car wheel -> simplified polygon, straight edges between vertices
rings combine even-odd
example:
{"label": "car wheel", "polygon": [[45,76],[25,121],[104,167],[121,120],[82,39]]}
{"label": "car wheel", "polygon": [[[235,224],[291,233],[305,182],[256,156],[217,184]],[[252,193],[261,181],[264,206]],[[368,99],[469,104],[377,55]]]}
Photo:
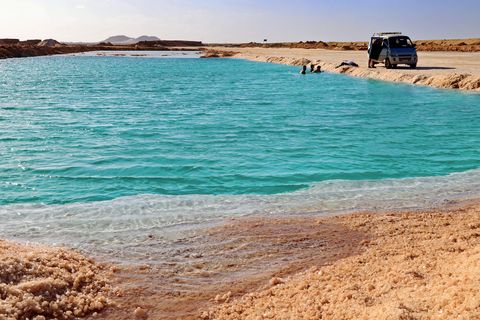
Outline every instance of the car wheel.
{"label": "car wheel", "polygon": [[416,62],[415,64],[411,64],[410,67],[411,68],[413,69],[417,67],[417,66]]}
{"label": "car wheel", "polygon": [[389,59],[390,58],[386,58],[385,63],[385,68],[387,69],[391,69],[392,67],[392,65]]}

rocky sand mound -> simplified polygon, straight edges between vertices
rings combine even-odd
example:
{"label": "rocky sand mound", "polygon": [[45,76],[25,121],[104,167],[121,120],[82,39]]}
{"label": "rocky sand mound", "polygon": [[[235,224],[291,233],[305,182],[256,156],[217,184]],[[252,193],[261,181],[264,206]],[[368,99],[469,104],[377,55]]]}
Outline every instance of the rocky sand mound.
{"label": "rocky sand mound", "polygon": [[97,266],[93,261],[77,253],[62,249],[33,246],[24,246],[0,240],[0,319],[7,320],[21,320],[72,319],[85,316],[102,310],[108,305],[107,296],[109,286],[103,275],[104,271],[102,267]]}

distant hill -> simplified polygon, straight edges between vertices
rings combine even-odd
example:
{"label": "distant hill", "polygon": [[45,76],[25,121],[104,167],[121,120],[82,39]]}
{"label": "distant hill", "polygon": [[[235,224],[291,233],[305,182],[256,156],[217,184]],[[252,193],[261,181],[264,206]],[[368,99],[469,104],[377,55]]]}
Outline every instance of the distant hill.
{"label": "distant hill", "polygon": [[120,45],[137,44],[138,42],[145,41],[160,41],[159,37],[153,36],[148,36],[144,35],[137,38],[133,38],[123,35],[116,35],[118,36],[113,36],[106,39],[100,42],[107,43],[111,43],[115,45]]}
{"label": "distant hill", "polygon": [[136,44],[137,43],[143,41],[160,41],[160,39],[158,37],[154,36],[149,36],[143,35],[145,36],[141,36],[135,39]]}
{"label": "distant hill", "polygon": [[134,40],[134,38],[131,38],[124,35],[120,35],[116,36],[112,36],[103,41],[100,42],[104,42],[117,43],[122,43],[128,41]]}

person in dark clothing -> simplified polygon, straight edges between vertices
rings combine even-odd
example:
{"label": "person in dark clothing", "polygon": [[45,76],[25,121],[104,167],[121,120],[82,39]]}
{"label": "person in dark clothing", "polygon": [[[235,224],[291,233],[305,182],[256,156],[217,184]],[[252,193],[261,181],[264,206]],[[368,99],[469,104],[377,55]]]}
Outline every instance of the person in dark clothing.
{"label": "person in dark clothing", "polygon": [[317,66],[315,70],[314,69],[313,73],[321,73],[324,71],[321,70],[321,66]]}
{"label": "person in dark clothing", "polygon": [[307,67],[305,64],[302,68],[301,72],[300,73],[300,74],[305,75],[306,73]]}

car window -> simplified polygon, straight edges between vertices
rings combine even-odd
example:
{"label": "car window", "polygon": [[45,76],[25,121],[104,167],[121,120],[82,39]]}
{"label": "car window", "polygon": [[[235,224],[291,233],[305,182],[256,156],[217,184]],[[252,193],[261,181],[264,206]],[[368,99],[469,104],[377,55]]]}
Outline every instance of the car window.
{"label": "car window", "polygon": [[412,48],[413,46],[413,44],[409,37],[393,37],[389,39],[390,41],[390,47],[393,48]]}

